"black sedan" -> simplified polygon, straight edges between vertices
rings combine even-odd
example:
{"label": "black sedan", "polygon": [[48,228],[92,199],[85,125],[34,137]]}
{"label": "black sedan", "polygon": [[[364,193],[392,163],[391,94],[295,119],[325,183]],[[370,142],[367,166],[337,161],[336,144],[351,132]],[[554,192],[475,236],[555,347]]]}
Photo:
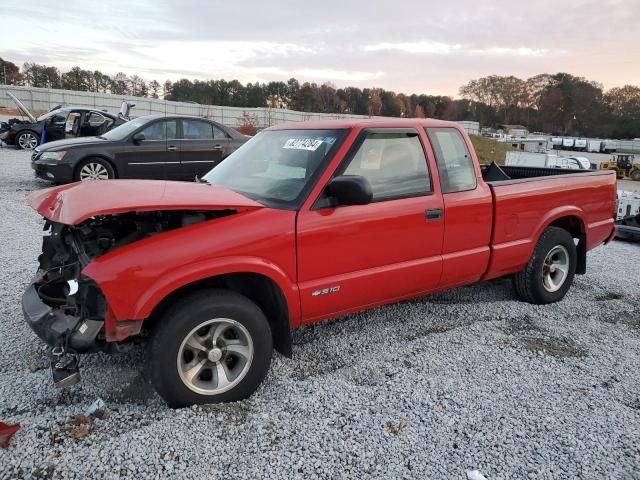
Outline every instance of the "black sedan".
{"label": "black sedan", "polygon": [[32,156],[32,167],[37,177],[59,183],[88,180],[103,180],[115,178],[129,178],[191,180],[206,173],[250,138],[233,129],[203,118],[182,116],[149,115],[132,120],[100,136],[58,141],[37,147]]}
{"label": "black sedan", "polygon": [[13,119],[0,125],[0,140],[19,149],[33,150],[39,145],[48,142],[65,139],[100,135],[128,121],[128,111],[134,105],[124,102],[120,113],[116,115],[101,110],[84,107],[59,107],[35,119],[31,113],[15,96],[8,94],[16,103],[18,107],[28,120]]}

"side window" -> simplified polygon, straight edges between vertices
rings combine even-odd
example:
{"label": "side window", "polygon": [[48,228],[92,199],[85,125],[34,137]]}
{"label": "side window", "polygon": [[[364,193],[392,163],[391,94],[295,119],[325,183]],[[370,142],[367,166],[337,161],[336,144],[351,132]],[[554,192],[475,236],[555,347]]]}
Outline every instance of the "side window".
{"label": "side window", "polygon": [[91,112],[85,115],[85,123],[91,124],[89,125],[91,126],[98,126],[102,125],[105,121],[105,117],[101,114],[96,112]]}
{"label": "side window", "polygon": [[230,137],[221,129],[215,126],[212,126],[213,130],[214,139],[226,139]]}
{"label": "side window", "polygon": [[476,174],[473,162],[463,137],[457,129],[453,128],[427,128],[426,130],[431,143],[434,149],[443,193],[451,193],[471,190],[475,189],[477,185]]}
{"label": "side window", "polygon": [[152,140],[161,141],[169,139],[177,139],[177,121],[173,120],[165,121],[164,120],[153,123],[141,131],[144,133],[146,140]]}
{"label": "side window", "polygon": [[178,127],[177,129],[178,121],[176,120],[171,120],[163,122],[166,124],[166,132],[167,140],[171,140],[178,139]]}
{"label": "side window", "polygon": [[431,186],[426,159],[423,148],[417,133],[368,133],[364,141],[350,160],[342,175],[359,175],[365,177],[371,185],[373,193],[373,201],[388,200],[396,198],[419,196],[429,194],[431,190]]}
{"label": "side window", "polygon": [[158,121],[146,127],[143,131],[146,140],[155,140],[157,141],[166,140],[166,121]]}
{"label": "side window", "polygon": [[183,132],[185,140],[194,139],[200,140],[203,139],[212,139],[214,138],[212,125],[207,122],[200,121],[194,120],[183,120]]}

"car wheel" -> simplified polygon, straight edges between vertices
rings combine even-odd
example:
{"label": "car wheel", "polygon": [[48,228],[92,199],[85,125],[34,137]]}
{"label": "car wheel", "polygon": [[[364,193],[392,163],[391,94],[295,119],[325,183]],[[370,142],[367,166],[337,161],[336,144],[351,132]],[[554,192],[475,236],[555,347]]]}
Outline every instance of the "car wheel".
{"label": "car wheel", "polygon": [[229,402],[248,398],[257,388],[268,371],[273,349],[271,331],[267,320],[261,309],[249,299],[233,291],[208,289],[189,295],[176,304],[161,318],[153,330],[149,344],[149,375],[156,390],[171,408],[179,408],[195,404]]}
{"label": "car wheel", "polygon": [[113,168],[107,161],[97,158],[91,158],[84,161],[76,168],[75,181],[102,180],[106,180],[115,178],[115,173]]}
{"label": "car wheel", "polygon": [[636,169],[630,173],[630,178],[635,181],[640,181],[640,169]]}
{"label": "car wheel", "polygon": [[15,144],[18,149],[25,150],[32,150],[36,148],[39,144],[39,139],[36,133],[32,131],[25,131],[18,134],[15,141]]}
{"label": "car wheel", "polygon": [[563,298],[571,286],[575,273],[577,262],[576,246],[570,233],[563,229],[555,227],[548,227],[543,233],[537,243],[532,256],[524,269],[513,277],[514,288],[519,298],[524,301],[536,304],[546,304],[556,302]]}

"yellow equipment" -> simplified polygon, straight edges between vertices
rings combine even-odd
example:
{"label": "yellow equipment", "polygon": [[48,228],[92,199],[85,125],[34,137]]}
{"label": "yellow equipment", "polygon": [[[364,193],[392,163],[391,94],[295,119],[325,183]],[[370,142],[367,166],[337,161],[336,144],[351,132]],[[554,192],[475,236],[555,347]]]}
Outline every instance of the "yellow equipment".
{"label": "yellow equipment", "polygon": [[633,154],[616,154],[611,161],[599,163],[599,169],[616,171],[617,177],[619,179],[624,179],[625,176],[630,178],[635,181],[640,181],[640,163],[634,163],[635,157]]}

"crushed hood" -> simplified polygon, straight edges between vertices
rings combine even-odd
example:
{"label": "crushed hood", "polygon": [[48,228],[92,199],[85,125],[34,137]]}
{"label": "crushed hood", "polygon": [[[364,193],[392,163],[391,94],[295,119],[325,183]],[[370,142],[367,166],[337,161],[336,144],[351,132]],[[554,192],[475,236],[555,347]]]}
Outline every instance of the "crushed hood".
{"label": "crushed hood", "polygon": [[35,191],[27,194],[27,200],[30,206],[43,216],[52,221],[69,225],[76,225],[94,216],[109,215],[138,211],[183,210],[230,210],[243,211],[264,208],[261,204],[224,187],[198,183],[143,180],[107,180],[105,181],[87,181]]}

